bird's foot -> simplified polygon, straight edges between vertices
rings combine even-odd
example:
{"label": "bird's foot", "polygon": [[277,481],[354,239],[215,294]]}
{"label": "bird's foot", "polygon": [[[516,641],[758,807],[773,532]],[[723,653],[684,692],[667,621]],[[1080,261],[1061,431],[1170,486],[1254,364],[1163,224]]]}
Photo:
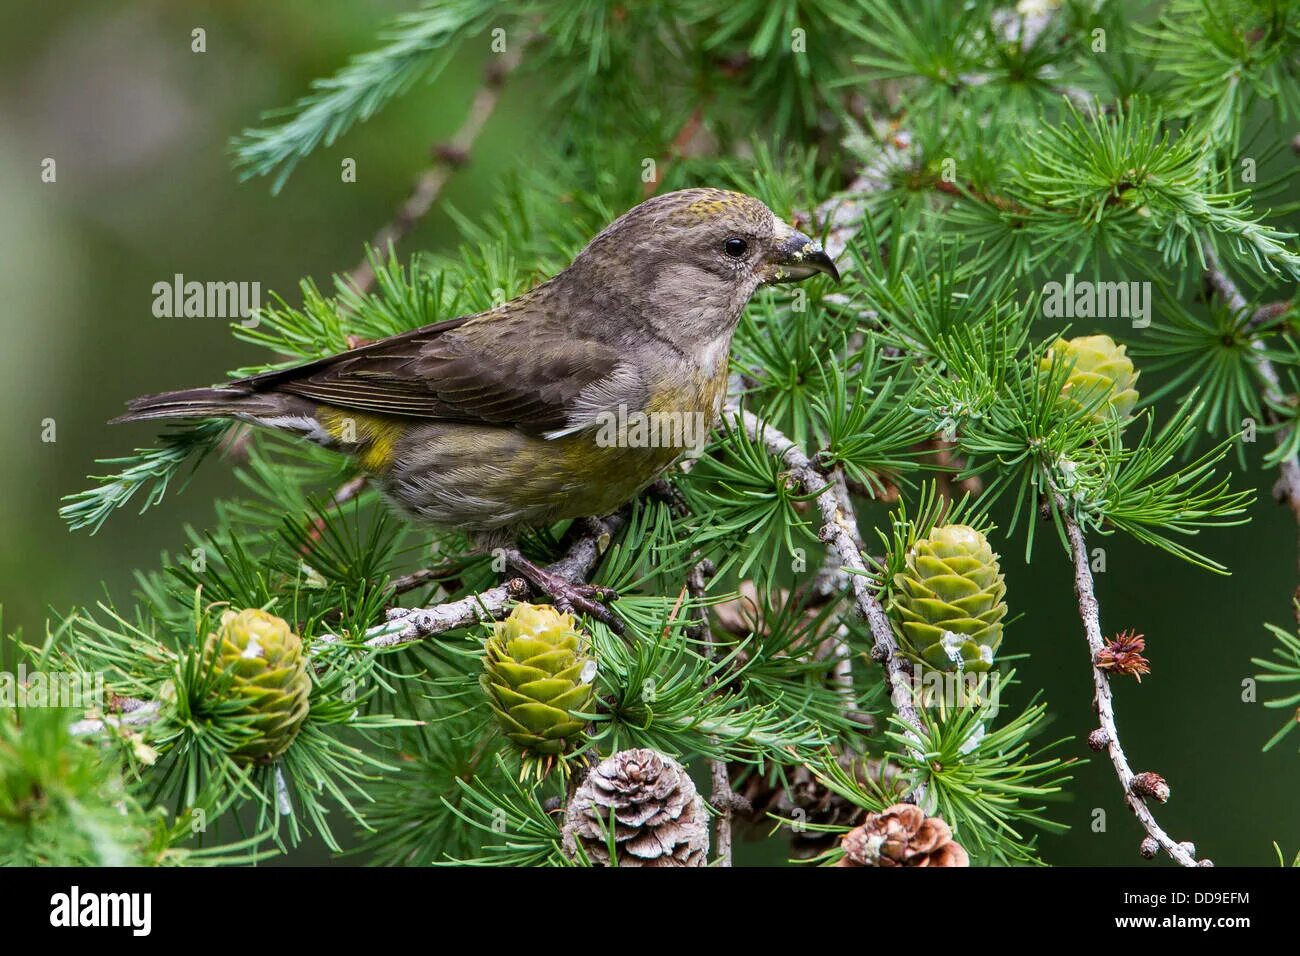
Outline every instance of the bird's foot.
{"label": "bird's foot", "polygon": [[613,614],[608,605],[619,597],[613,589],[586,584],[576,583],[529,560],[517,551],[507,549],[506,560],[531,586],[536,592],[549,597],[556,608],[563,612],[575,612],[587,615],[604,623],[618,634],[622,634],[624,627],[622,620]]}
{"label": "bird's foot", "polygon": [[674,485],[665,478],[658,478],[649,485],[645,490],[646,495],[653,499],[661,501],[667,504],[673,514],[679,517],[684,517],[690,514],[689,506],[685,495]]}

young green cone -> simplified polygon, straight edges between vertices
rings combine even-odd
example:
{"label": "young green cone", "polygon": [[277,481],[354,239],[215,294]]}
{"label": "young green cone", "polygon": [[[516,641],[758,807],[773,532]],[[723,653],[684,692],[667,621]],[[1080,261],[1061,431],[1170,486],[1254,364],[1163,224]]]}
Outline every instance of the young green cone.
{"label": "young green cone", "polygon": [[1002,636],[1002,618],[1006,615],[1005,586],[996,555],[982,533],[966,525],[953,524],[935,527],[927,538],[917,541],[906,557],[906,570],[894,576],[896,594],[892,606],[896,633],[905,651],[936,669],[981,672],[989,670]]}
{"label": "young green cone", "polygon": [[242,762],[267,762],[283,754],[300,730],[308,714],[311,681],[301,639],[283,619],[258,609],[223,612],[219,629],[208,637],[204,650],[204,663],[212,665],[219,691],[225,698],[242,700],[243,706],[238,715],[257,718],[248,724],[255,732],[230,753],[232,757]]}
{"label": "young green cone", "polygon": [[508,738],[523,749],[541,755],[562,755],[585,725],[585,721],[572,715],[587,708],[593,692],[587,667],[594,662],[586,655],[583,638],[571,614],[562,614],[549,605],[519,604],[504,621],[497,623],[485,646],[484,671],[479,680]]}
{"label": "young green cone", "polygon": [[1138,376],[1124,346],[1118,344],[1106,334],[1055,340],[1040,362],[1040,369],[1045,372],[1050,369],[1053,361],[1073,366],[1062,387],[1061,396],[1076,406],[1094,407],[1094,403],[1105,397],[1104,403],[1094,408],[1093,417],[1099,420],[1104,417],[1127,418],[1140,397],[1135,387]]}

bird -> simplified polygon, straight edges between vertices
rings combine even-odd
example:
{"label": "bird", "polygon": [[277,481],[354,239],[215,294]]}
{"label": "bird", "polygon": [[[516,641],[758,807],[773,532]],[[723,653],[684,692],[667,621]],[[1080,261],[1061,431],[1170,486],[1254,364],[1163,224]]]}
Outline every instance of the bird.
{"label": "bird", "polygon": [[320,359],[219,384],[138,397],[114,423],[180,418],[228,418],[293,434],[350,455],[391,504],[413,522],[465,531],[482,550],[499,550],[508,565],[563,610],[576,610],[615,625],[607,604],[616,594],[570,581],[525,558],[516,542],[524,529],[611,513],[650,485],[718,422],[726,389],[731,341],[746,305],[759,286],[800,281],[822,273],[838,284],[839,272],[821,244],[783,221],[763,202],[744,193],[716,188],[692,188],[656,195],[629,209],[596,235],[563,271],[511,300],[483,312],[440,321]]}

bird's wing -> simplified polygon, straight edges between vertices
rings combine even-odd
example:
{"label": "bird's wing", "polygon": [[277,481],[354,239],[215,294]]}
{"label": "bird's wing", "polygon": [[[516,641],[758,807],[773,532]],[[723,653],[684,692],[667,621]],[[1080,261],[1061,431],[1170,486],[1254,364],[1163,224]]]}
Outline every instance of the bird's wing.
{"label": "bird's wing", "polygon": [[469,326],[464,318],[416,330],[302,366],[257,376],[240,383],[257,391],[280,391],[342,408],[383,415],[508,426],[552,437],[585,429],[603,411],[616,409],[621,402],[634,409],[643,407],[647,390],[635,366],[621,360],[618,351],[605,344],[576,336],[572,329],[541,330],[534,324],[479,322]]}

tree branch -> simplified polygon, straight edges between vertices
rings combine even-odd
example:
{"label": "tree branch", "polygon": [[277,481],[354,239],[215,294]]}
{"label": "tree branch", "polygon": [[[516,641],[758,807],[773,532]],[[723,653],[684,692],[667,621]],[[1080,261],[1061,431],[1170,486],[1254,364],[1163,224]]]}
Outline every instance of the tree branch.
{"label": "tree branch", "polygon": [[[393,608],[387,611],[387,622],[371,628],[365,633],[364,644],[374,648],[392,647],[437,636],[452,630],[506,617],[511,603],[527,597],[530,588],[522,579],[512,578],[501,585],[478,594],[424,608]],[[589,519],[573,538],[564,557],[549,566],[548,570],[572,582],[582,581],[591,573],[612,538],[626,521],[621,512],[599,519]],[[329,644],[342,642],[343,638],[333,634],[316,636],[312,644]]]}
{"label": "tree branch", "polygon": [[70,728],[72,736],[85,736],[95,734],[109,728],[116,729],[132,729],[147,726],[158,720],[161,715],[161,707],[158,701],[148,701],[127,697],[116,697],[114,704],[117,714],[106,714],[99,718],[87,718],[73,723]]}
{"label": "tree branch", "polygon": [[[844,699],[846,710],[856,715],[856,702],[852,676],[852,661],[847,639],[849,630],[842,624],[838,624],[830,640],[831,650],[838,657],[833,676],[836,688]],[[828,549],[826,557],[814,581],[814,593],[820,599],[836,598],[852,589],[851,575],[846,571],[835,549]],[[836,497],[841,512],[849,517],[848,528],[854,545],[860,554],[866,554],[866,549],[853,515],[852,499],[843,471],[835,468],[826,476]]]}
{"label": "tree branch", "polygon": [[[368,629],[363,643],[372,648],[392,647],[437,636],[451,630],[505,617],[511,604],[529,596],[529,585],[521,579],[512,578],[501,585],[478,594],[426,608],[395,608],[388,610],[388,622]],[[565,556],[550,566],[549,570],[573,582],[582,580],[591,573],[612,538],[626,521],[623,514],[617,513],[602,519],[589,519],[573,537]],[[72,724],[71,732],[78,736],[95,734],[110,728],[137,728],[153,723],[161,716],[160,702],[119,696],[114,703],[118,713],[80,720]],[[315,637],[312,646],[342,643],[344,639],[338,635],[326,633]]]}
{"label": "tree branch", "polygon": [[389,582],[389,588],[394,596],[403,594],[434,583],[453,584],[446,590],[455,590],[454,585],[458,578],[472,563],[472,559],[466,557],[449,559],[431,567],[423,568],[392,578]]}
{"label": "tree branch", "polygon": [[[718,864],[723,867],[732,867],[733,814],[736,809],[749,810],[749,802],[736,794],[731,786],[729,765],[725,759],[713,758],[710,762],[712,786],[710,803],[718,812],[715,828],[715,842]],[[693,626],[706,645],[710,660],[716,660],[715,644],[709,620],[707,607],[702,603],[705,595],[707,578],[713,573],[712,563],[705,559],[693,564],[687,576],[686,590],[693,602],[691,613],[697,621]]]}
{"label": "tree branch", "polygon": [[[783,461],[794,479],[808,492],[817,491],[816,503],[823,521],[819,536],[837,555],[847,572],[855,609],[869,626],[873,641],[872,657],[884,668],[887,691],[898,715],[910,726],[919,730],[921,723],[911,691],[911,669],[899,652],[890,622],[874,592],[871,579],[858,539],[855,516],[848,496],[837,493],[836,470],[826,473],[814,465],[805,452],[781,432],[747,411],[729,406],[726,413],[732,415],[751,438],[763,444],[769,452]],[[916,737],[912,755],[919,761],[925,761]],[[920,803],[924,792],[923,784],[913,791],[912,799]]]}
{"label": "tree branch", "polygon": [[[405,237],[429,211],[454,173],[468,163],[474,145],[497,106],[506,80],[520,64],[523,51],[532,38],[528,37],[519,42],[510,44],[507,52],[493,57],[484,71],[483,81],[475,93],[466,117],[451,139],[433,148],[434,162],[420,175],[411,194],[398,209],[393,218],[373,236],[370,245],[382,253]],[[370,288],[375,278],[369,259],[365,258],[348,273],[349,282],[362,292]]]}
{"label": "tree branch", "polygon": [[[1261,392],[1265,405],[1265,413],[1270,423],[1276,426],[1275,441],[1278,448],[1290,444],[1293,426],[1282,424],[1274,408],[1285,403],[1286,397],[1278,371],[1268,356],[1266,346],[1261,338],[1254,338],[1250,344],[1255,353],[1255,366],[1262,384]],[[1204,239],[1201,244],[1203,256],[1206,264],[1205,275],[1206,282],[1235,315],[1248,311],[1248,302],[1233,279],[1226,273],[1212,245]],[[1288,505],[1297,524],[1297,532],[1300,536],[1300,458],[1293,452],[1278,463],[1279,477],[1273,488],[1274,500]],[[1275,316],[1275,307],[1265,306],[1257,310],[1247,325],[1247,331],[1252,331]],[[1300,575],[1300,537],[1297,539],[1297,574]]]}
{"label": "tree branch", "polygon": [[[1093,749],[1106,749],[1124,792],[1124,800],[1152,840],[1182,866],[1213,865],[1209,860],[1197,862],[1192,844],[1175,842],[1160,826],[1145,800],[1153,795],[1146,781],[1159,778],[1154,775],[1138,775],[1133,772],[1121,744],[1115,720],[1113,696],[1107,674],[1097,666],[1097,655],[1105,648],[1100,623],[1100,607],[1095,595],[1086,542],[1082,530],[1071,514],[1063,497],[1054,492],[1057,509],[1064,523],[1071,551],[1079,613],[1089,647],[1095,693],[1094,702],[1100,727],[1088,740]],[[1167,787],[1158,798],[1162,803],[1168,796]]]}

